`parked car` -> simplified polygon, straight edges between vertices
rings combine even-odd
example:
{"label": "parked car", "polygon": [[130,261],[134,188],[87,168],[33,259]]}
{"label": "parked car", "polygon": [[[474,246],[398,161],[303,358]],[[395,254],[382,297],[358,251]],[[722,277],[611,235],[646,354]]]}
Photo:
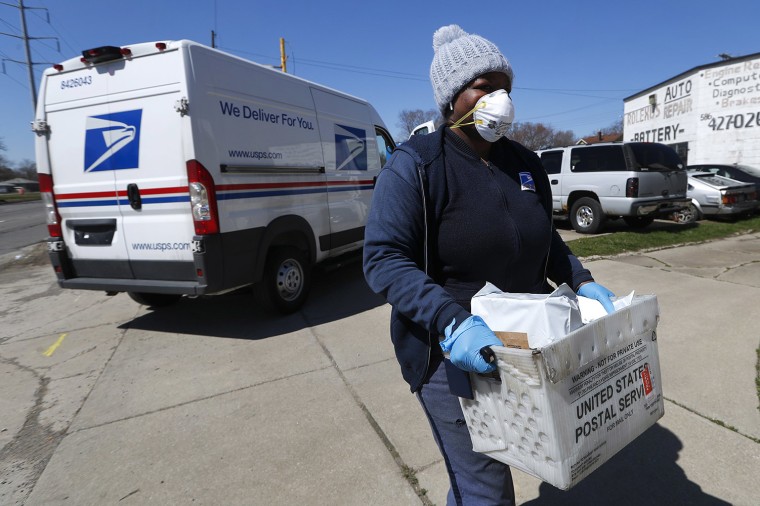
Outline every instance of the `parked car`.
{"label": "parked car", "polygon": [[605,220],[622,217],[631,228],[644,228],[660,215],[673,213],[688,206],[690,202],[686,195],[687,175],[680,157],[671,147],[657,143],[628,142],[568,146],[536,151],[549,177],[551,185],[554,217],[568,217],[576,232],[593,234],[602,230]]}
{"label": "parked car", "polygon": [[688,172],[687,196],[692,200],[688,208],[677,211],[673,214],[673,218],[680,223],[690,223],[706,216],[736,217],[742,214],[747,214],[758,208],[757,191],[754,184],[738,181],[709,172]]}
{"label": "parked car", "polygon": [[709,172],[738,181],[754,183],[760,193],[760,169],[751,166],[736,164],[697,164],[687,166],[687,171],[696,172]]}

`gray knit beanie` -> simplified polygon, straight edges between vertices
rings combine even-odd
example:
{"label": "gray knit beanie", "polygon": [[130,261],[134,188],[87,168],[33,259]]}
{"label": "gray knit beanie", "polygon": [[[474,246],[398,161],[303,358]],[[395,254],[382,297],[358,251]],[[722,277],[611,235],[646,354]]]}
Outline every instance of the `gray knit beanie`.
{"label": "gray knit beanie", "polygon": [[493,43],[480,36],[466,33],[460,26],[454,24],[439,28],[433,35],[434,55],[430,70],[430,76],[436,102],[440,110],[444,110],[460,90],[468,83],[480,75],[490,72],[501,72],[507,75],[511,83],[513,79],[513,72],[508,61]]}

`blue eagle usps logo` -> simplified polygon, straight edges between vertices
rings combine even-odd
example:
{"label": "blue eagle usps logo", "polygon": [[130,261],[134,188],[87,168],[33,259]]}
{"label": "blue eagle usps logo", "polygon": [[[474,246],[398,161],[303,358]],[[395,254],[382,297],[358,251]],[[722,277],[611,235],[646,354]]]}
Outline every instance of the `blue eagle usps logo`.
{"label": "blue eagle usps logo", "polygon": [[519,174],[521,186],[521,191],[530,191],[535,192],[536,190],[534,181],[531,174],[528,172],[520,172]]}
{"label": "blue eagle usps logo", "polygon": [[142,109],[86,117],[86,122],[84,168],[84,172],[107,171],[138,168],[139,158],[139,147]]}
{"label": "blue eagle usps logo", "polygon": [[366,134],[366,130],[342,125],[335,124],[336,170],[357,170],[364,171],[368,170],[368,162]]}

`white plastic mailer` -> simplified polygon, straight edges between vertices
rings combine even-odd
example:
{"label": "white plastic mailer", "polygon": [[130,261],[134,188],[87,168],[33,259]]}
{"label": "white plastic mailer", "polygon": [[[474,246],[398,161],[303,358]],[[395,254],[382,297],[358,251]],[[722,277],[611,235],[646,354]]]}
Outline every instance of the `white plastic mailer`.
{"label": "white plastic mailer", "polygon": [[583,325],[577,297],[571,288],[565,284],[560,285],[555,291],[549,294],[536,294],[503,292],[491,283],[487,283],[472,299],[472,313],[481,316],[491,329],[523,333],[527,334],[530,348],[542,348],[566,336]]}

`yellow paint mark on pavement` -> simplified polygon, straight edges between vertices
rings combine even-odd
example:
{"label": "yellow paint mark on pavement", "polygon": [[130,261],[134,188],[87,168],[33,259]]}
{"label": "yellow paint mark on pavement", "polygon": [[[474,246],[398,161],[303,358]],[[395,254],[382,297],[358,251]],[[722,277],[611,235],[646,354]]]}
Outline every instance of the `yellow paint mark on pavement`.
{"label": "yellow paint mark on pavement", "polygon": [[48,348],[43,354],[48,357],[50,357],[60,345],[63,341],[67,334],[65,333],[60,335],[60,336],[55,343]]}

